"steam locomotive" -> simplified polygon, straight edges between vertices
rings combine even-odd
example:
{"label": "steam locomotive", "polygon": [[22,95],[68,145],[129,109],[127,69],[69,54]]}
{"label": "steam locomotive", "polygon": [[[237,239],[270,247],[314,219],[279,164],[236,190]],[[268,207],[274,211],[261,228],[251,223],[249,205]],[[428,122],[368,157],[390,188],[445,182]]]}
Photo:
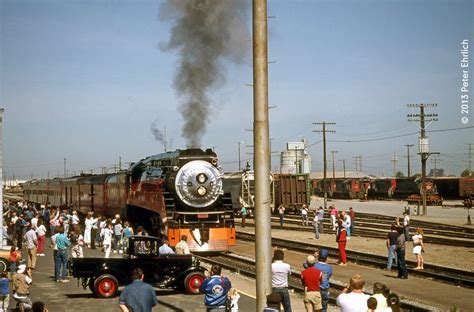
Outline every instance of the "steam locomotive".
{"label": "steam locomotive", "polygon": [[84,175],[64,179],[34,180],[26,182],[23,186],[25,200],[43,204],[49,202],[52,206],[65,207],[72,207],[84,214],[91,211],[110,217],[118,214],[136,224],[141,224],[151,235],[166,235],[172,246],[179,242],[181,235],[187,235],[190,251],[226,251],[231,246],[235,245],[235,229],[231,195],[223,191],[223,175],[219,166],[217,155],[212,150],[186,149],[151,156],[131,165],[128,170],[112,174],[92,175]]}

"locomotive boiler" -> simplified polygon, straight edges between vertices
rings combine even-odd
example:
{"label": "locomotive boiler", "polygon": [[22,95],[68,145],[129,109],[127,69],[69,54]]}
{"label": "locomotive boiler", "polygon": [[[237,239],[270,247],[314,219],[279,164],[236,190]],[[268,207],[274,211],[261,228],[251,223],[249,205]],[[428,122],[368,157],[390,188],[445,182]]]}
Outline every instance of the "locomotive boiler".
{"label": "locomotive boiler", "polygon": [[24,199],[41,204],[50,203],[54,206],[71,207],[85,214],[91,210],[109,217],[119,214],[136,225],[141,225],[152,235],[166,235],[173,247],[179,241],[182,235],[187,235],[190,251],[226,251],[231,246],[235,245],[235,230],[231,196],[223,191],[223,177],[216,153],[209,149],[185,149],[150,156],[131,165],[128,170],[112,174],[86,175],[64,179],[36,180],[25,182],[24,187]]}
{"label": "locomotive boiler", "polygon": [[235,245],[235,237],[234,216],[231,195],[223,192],[223,175],[218,164],[217,155],[212,150],[186,149],[151,156],[131,166],[130,192],[128,200],[128,214],[132,220],[147,220],[149,228],[165,232],[172,246],[178,243],[182,235],[187,235],[190,249],[196,251],[222,251],[227,250],[229,246]]}

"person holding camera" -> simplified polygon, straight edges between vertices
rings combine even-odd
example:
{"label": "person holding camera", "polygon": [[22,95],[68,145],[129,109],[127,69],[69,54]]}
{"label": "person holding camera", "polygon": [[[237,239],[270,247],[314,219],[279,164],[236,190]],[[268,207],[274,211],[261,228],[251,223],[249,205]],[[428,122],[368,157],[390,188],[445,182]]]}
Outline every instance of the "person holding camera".
{"label": "person holding camera", "polygon": [[30,286],[33,282],[30,274],[26,269],[27,268],[25,264],[18,265],[17,273],[14,274],[12,278],[12,286],[13,298],[20,303],[22,303],[24,308],[28,309],[32,307],[32,302],[29,296],[29,290]]}
{"label": "person holding camera", "polygon": [[212,266],[210,272],[210,276],[205,279],[202,284],[200,288],[200,292],[205,294],[204,303],[206,307],[206,311],[209,312],[226,311],[227,295],[232,286],[230,280],[226,277],[221,276],[221,267],[216,264]]}
{"label": "person holding camera", "polygon": [[352,276],[347,287],[343,289],[341,293],[337,298],[337,306],[339,306],[342,312],[354,312],[358,311],[363,312],[367,311],[367,301],[371,296],[364,294],[363,289],[365,282],[362,276],[357,274]]}

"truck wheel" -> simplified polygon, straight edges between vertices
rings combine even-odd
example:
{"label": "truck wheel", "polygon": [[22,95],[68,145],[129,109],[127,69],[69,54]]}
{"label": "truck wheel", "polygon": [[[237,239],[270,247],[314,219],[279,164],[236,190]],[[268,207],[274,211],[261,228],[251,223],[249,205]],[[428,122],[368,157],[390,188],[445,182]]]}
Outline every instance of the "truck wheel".
{"label": "truck wheel", "polygon": [[105,274],[100,276],[94,281],[94,292],[98,297],[103,298],[107,298],[114,297],[117,293],[119,284],[117,279],[112,275],[109,274]]}
{"label": "truck wheel", "polygon": [[199,290],[205,278],[205,275],[201,272],[190,272],[186,277],[184,281],[184,283],[185,289],[188,294],[199,294],[200,290]]}
{"label": "truck wheel", "polygon": [[0,261],[0,272],[3,272],[8,271],[9,267],[9,262],[5,259],[1,258]]}

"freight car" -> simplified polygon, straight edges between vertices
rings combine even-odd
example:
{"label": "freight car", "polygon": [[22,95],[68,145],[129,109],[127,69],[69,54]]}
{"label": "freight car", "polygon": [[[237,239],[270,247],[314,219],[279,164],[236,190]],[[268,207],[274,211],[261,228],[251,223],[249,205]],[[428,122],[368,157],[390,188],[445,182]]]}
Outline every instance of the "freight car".
{"label": "freight car", "polygon": [[462,199],[466,198],[470,196],[474,196],[474,177],[430,177],[426,180],[436,185],[437,193],[445,199]]}
{"label": "freight car", "polygon": [[303,205],[310,203],[311,189],[309,174],[275,174],[274,177],[275,201],[275,208],[279,208],[280,204],[284,206],[288,212],[299,213]]}
{"label": "freight car", "polygon": [[142,224],[152,235],[167,235],[172,245],[176,244],[184,233],[188,236],[188,244],[191,251],[226,251],[230,246],[235,245],[235,236],[234,217],[230,195],[223,192],[222,175],[217,156],[212,150],[187,149],[150,156],[132,165],[127,171],[113,174],[97,175],[86,175],[64,179],[57,179],[26,182],[23,186],[25,200],[43,204],[49,202],[54,206],[71,206],[83,213],[93,211],[106,216],[119,214],[135,223]]}

